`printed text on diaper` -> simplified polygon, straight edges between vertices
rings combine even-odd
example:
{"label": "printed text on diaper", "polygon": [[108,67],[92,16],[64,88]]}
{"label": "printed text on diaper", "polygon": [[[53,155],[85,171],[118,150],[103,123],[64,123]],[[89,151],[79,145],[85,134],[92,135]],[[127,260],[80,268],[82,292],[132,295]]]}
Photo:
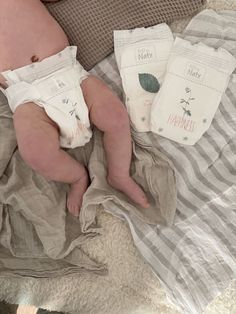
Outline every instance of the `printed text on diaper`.
{"label": "printed text on diaper", "polygon": [[141,47],[136,49],[136,61],[139,63],[146,63],[153,60],[155,57],[155,48],[153,46],[150,46],[146,47]]}
{"label": "printed text on diaper", "polygon": [[174,126],[185,130],[189,132],[194,132],[196,126],[196,122],[190,119],[184,118],[183,117],[178,115],[170,114],[168,119],[167,122],[169,124]]}
{"label": "printed text on diaper", "polygon": [[205,75],[205,69],[197,64],[191,64],[189,63],[186,68],[185,71],[185,73],[186,77],[191,78],[198,81],[202,81]]}

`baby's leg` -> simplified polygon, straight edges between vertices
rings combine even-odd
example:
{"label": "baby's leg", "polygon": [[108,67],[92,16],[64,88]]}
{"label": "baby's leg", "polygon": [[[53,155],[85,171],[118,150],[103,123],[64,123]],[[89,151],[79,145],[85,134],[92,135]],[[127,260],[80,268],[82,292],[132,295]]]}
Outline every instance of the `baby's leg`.
{"label": "baby's leg", "polygon": [[34,103],[27,103],[18,106],[13,116],[14,124],[19,150],[23,159],[36,171],[47,179],[71,184],[71,188],[67,198],[67,205],[68,209],[72,214],[77,216],[82,203],[82,197],[87,188],[89,181],[87,172],[83,166],[79,164],[76,160],[69,156],[65,151],[60,149],[59,140],[59,134],[57,126],[46,114],[44,110]]}
{"label": "baby's leg", "polygon": [[149,206],[147,198],[142,190],[130,176],[130,167],[132,151],[130,128],[128,115],[125,108],[118,98],[113,94],[109,88],[94,76],[90,76],[89,78],[83,81],[81,85],[86,103],[89,108],[90,116],[91,120],[104,134],[103,140],[108,164],[108,176],[107,178],[110,185],[126,194],[131,200],[145,208]]}

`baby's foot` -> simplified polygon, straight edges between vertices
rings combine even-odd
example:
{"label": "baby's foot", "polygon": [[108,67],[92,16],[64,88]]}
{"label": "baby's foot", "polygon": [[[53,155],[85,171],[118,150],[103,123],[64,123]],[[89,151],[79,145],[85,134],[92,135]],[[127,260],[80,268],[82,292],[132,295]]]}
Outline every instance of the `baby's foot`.
{"label": "baby's foot", "polygon": [[129,176],[124,176],[126,177],[120,176],[108,176],[107,180],[110,185],[114,188],[124,193],[134,202],[144,208],[148,208],[150,205],[145,195],[145,194],[138,184]]}
{"label": "baby's foot", "polygon": [[81,178],[72,184],[71,183],[71,188],[68,194],[67,199],[67,207],[70,213],[75,216],[77,217],[79,214],[80,209],[82,204],[83,196],[89,184],[89,178],[87,172],[81,177]]}

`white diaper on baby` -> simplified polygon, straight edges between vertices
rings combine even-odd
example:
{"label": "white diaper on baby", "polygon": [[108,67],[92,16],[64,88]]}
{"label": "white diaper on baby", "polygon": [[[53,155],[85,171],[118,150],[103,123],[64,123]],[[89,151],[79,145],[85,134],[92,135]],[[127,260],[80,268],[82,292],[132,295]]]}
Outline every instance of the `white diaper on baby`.
{"label": "white diaper on baby", "polygon": [[114,31],[114,46],[116,59],[122,80],[122,83],[125,94],[125,103],[133,126],[137,131],[142,132],[150,131],[150,117],[151,105],[155,96],[159,90],[163,80],[166,69],[167,62],[173,42],[173,36],[171,31],[167,24],[163,23],[149,28],[139,28],[132,30],[124,30]]}
{"label": "white diaper on baby", "polygon": [[180,38],[176,38],[167,67],[167,72],[161,89],[155,98],[152,106],[151,115],[151,130],[156,133],[180,143],[190,145],[194,145],[209,127],[220,103],[221,98],[228,84],[230,76],[236,65],[236,59],[227,51],[221,48],[217,49],[207,46],[202,43],[193,44]]}
{"label": "white diaper on baby", "polygon": [[90,129],[90,125],[87,106],[84,100],[80,85],[83,79],[87,78],[89,74],[83,68],[76,59],[76,55],[77,47],[71,46],[58,53],[43,60],[12,71],[8,71],[1,73],[6,80],[8,88],[2,90],[7,98],[11,109],[14,112],[19,105],[29,102],[33,102],[44,108],[47,114],[60,128],[60,143],[61,147],[73,148],[78,146],[82,146],[90,140],[92,133]]}

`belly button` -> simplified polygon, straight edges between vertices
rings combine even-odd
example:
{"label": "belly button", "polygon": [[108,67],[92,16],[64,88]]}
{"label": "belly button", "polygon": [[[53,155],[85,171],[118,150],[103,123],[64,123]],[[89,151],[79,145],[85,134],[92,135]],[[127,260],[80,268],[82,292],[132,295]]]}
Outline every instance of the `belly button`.
{"label": "belly button", "polygon": [[39,58],[35,55],[34,54],[31,58],[31,60],[34,64],[34,62],[38,62],[39,60]]}

